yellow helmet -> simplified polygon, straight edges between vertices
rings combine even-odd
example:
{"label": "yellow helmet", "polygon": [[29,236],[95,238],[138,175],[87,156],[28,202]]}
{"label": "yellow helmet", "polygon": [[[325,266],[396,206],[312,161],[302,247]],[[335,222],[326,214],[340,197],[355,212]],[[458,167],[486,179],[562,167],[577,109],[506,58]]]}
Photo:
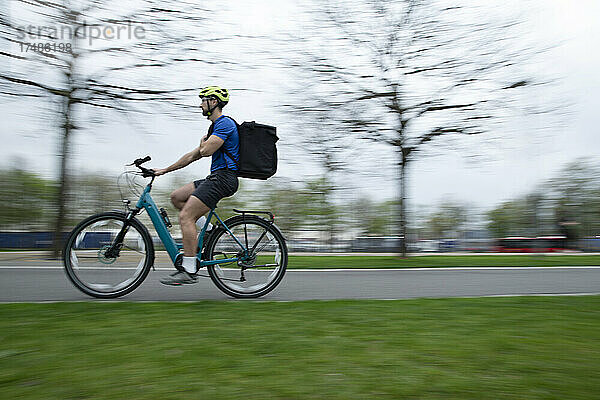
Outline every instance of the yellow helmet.
{"label": "yellow helmet", "polygon": [[227,104],[229,100],[229,94],[227,90],[218,86],[208,86],[202,89],[201,89],[199,93],[199,97],[203,98],[204,97],[214,97],[218,99],[223,105]]}

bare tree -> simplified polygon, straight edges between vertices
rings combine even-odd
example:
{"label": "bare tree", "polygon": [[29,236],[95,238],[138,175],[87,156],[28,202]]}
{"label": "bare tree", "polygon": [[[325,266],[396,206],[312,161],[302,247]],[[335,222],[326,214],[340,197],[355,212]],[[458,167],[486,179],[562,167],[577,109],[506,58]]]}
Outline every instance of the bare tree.
{"label": "bare tree", "polygon": [[[489,22],[478,7],[461,5],[461,1],[441,2],[429,0],[407,0],[388,2],[369,0],[313,2],[306,6],[314,24],[305,26],[297,39],[293,57],[285,63],[294,68],[300,84],[292,88],[293,100],[286,106],[297,114],[301,126],[313,133],[302,135],[306,143],[320,142],[310,147],[347,163],[354,163],[361,158],[381,171],[387,148],[394,148],[396,168],[389,174],[397,180],[400,188],[398,218],[400,234],[406,238],[408,185],[407,178],[409,164],[434,142],[451,146],[453,136],[495,132],[514,112],[544,112],[535,99],[534,104],[521,101],[520,94],[541,85],[523,66],[537,52],[518,40],[519,24],[514,21]],[[381,147],[367,147],[357,139],[379,142]],[[402,241],[402,255],[406,255],[406,241]],[[353,150],[351,157],[342,151]]]}
{"label": "bare tree", "polygon": [[31,98],[31,104],[38,104],[35,99],[42,99],[45,103],[54,105],[54,114],[59,121],[59,188],[56,201],[56,214],[54,256],[59,254],[61,233],[64,227],[69,179],[69,166],[73,133],[100,119],[96,117],[104,112],[112,119],[127,115],[129,119],[151,112],[169,113],[177,110],[178,118],[184,118],[191,107],[182,100],[194,87],[177,76],[183,69],[178,66],[190,63],[214,63],[204,52],[206,43],[222,40],[219,31],[206,25],[208,10],[192,0],[143,0],[133,5],[116,1],[84,0],[78,1],[12,0],[0,14],[1,41],[5,50],[0,51],[0,58],[8,67],[0,71],[0,94],[4,100]]}
{"label": "bare tree", "polygon": [[457,238],[461,235],[458,233],[463,230],[466,224],[468,217],[468,208],[465,204],[452,200],[448,200],[438,206],[438,209],[430,214],[426,224],[432,238],[440,239],[449,238]]}

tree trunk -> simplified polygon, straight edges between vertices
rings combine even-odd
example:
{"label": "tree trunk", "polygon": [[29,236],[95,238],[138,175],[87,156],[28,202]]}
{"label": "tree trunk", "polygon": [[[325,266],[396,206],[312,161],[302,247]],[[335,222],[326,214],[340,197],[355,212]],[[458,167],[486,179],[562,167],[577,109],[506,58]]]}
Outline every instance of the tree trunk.
{"label": "tree trunk", "polygon": [[63,112],[64,118],[64,122],[62,128],[62,139],[59,151],[60,163],[59,188],[56,200],[57,210],[53,239],[52,258],[59,258],[63,245],[63,232],[65,224],[67,195],[68,191],[68,165],[70,142],[70,136],[72,125],[71,121],[72,103],[70,97],[64,97],[64,108]]}
{"label": "tree trunk", "polygon": [[406,219],[406,212],[407,184],[406,175],[407,159],[401,147],[400,152],[401,160],[399,164],[400,170],[400,199],[399,210],[400,236],[402,237],[401,244],[401,256],[404,258],[407,254],[407,242]]}

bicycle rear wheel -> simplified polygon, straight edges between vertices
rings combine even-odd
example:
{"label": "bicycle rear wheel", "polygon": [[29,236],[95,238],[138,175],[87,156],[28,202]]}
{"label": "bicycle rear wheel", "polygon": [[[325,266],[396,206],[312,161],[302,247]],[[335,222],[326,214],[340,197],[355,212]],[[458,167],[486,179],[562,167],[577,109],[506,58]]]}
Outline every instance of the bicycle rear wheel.
{"label": "bicycle rear wheel", "polygon": [[232,234],[221,227],[212,232],[205,251],[205,260],[213,260],[239,258],[237,262],[225,262],[207,267],[211,279],[220,290],[233,297],[240,298],[254,298],[262,296],[270,292],[281,282],[286,270],[288,258],[287,247],[282,234],[271,222],[255,216],[236,216],[225,221]]}
{"label": "bicycle rear wheel", "polygon": [[83,221],[72,231],[67,240],[63,253],[63,262],[67,276],[78,289],[91,296],[99,298],[115,298],[129,293],[139,286],[147,276],[154,261],[154,250],[151,238],[147,230],[138,220],[134,218],[127,222],[128,227],[120,243],[116,243],[117,238],[127,220],[125,214],[120,212],[109,212],[92,216]]}

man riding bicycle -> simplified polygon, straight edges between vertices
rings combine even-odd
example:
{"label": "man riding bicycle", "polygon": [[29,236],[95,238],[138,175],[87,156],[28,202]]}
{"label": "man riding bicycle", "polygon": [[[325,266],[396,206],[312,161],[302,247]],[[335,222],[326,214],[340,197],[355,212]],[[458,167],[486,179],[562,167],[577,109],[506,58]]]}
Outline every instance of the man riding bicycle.
{"label": "man riding bicycle", "polygon": [[207,86],[200,91],[202,114],[212,122],[207,135],[202,138],[198,147],[182,156],[179,160],[166,168],[153,170],[157,176],[183,168],[203,157],[212,156],[211,173],[206,178],[189,183],[171,193],[171,202],[180,211],[179,216],[180,225],[183,237],[183,252],[182,269],[169,276],[162,278],[160,282],[167,285],[179,285],[196,283],[198,279],[196,275],[197,232],[196,221],[216,206],[219,200],[233,195],[239,187],[237,174],[239,158],[239,137],[236,123],[230,118],[223,115],[222,110],[229,100],[228,90],[215,86]]}

